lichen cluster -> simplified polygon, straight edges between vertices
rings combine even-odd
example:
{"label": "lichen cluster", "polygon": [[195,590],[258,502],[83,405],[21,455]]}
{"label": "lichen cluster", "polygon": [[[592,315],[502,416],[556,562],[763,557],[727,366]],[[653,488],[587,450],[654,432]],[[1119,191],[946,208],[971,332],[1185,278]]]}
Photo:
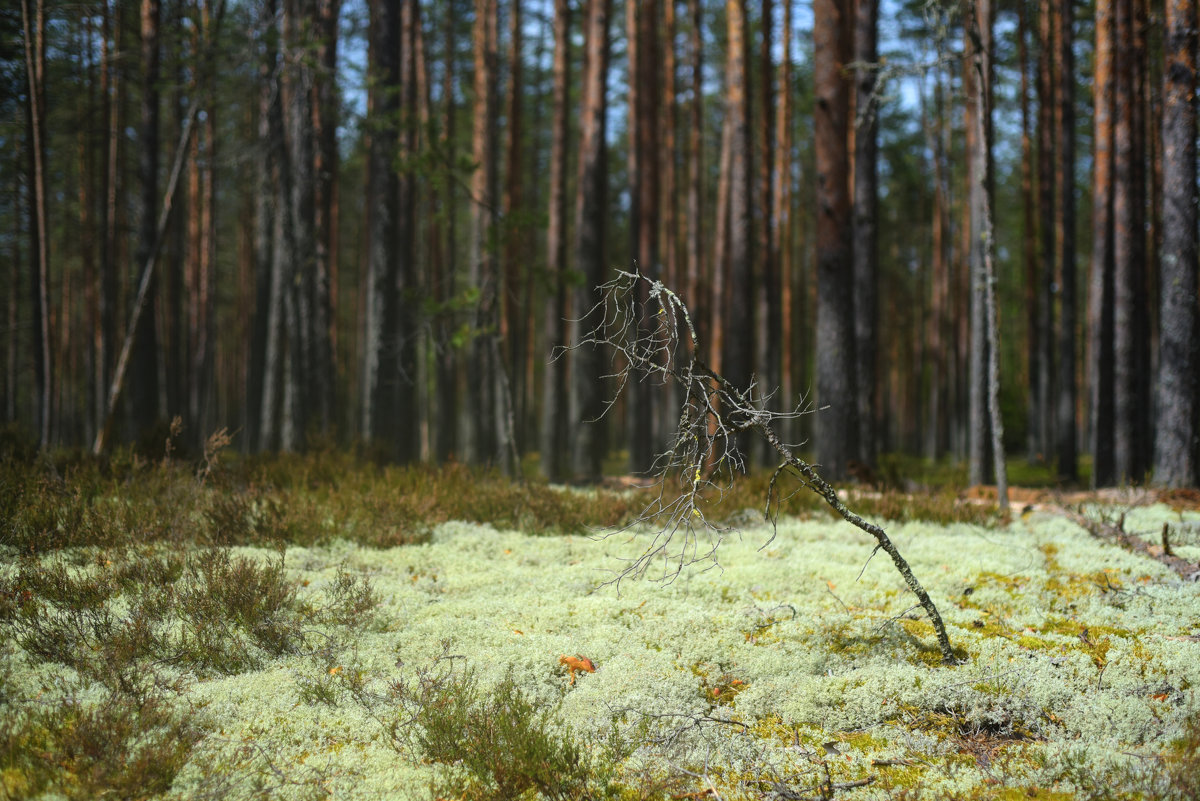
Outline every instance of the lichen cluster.
{"label": "lichen cluster", "polygon": [[[430,681],[460,681],[485,704],[496,687],[547,713],[533,722],[605,779],[587,790],[631,798],[702,792],[711,785],[724,798],[769,798],[775,786],[803,795],[855,798],[928,797],[1101,797],[1112,788],[1135,797],[1186,797],[1175,774],[1200,737],[1200,588],[1150,560],[1097,541],[1063,518],[1037,512],[1002,527],[902,523],[888,529],[936,600],[964,663],[944,667],[930,628],[889,563],[866,559],[873,541],[844,522],[784,520],[767,550],[767,530],[750,527],[721,547],[721,569],[686,573],[669,585],[624,581],[620,593],[601,584],[619,565],[623,543],[580,536],[536,537],[471,523],[441,523],[426,543],[374,550],[345,541],[287,549],[233,548],[227,558],[281,568],[290,591],[272,622],[293,637],[278,647],[265,647],[248,628],[242,636],[253,658],[238,664],[169,663],[170,651],[150,651],[144,662],[157,717],[125,742],[131,753],[159,732],[185,729],[191,746],[167,783],[144,795],[168,798],[420,798],[466,776],[463,764],[421,751],[413,704]],[[114,695],[108,679],[86,659],[69,667],[12,639],[21,611],[5,601],[0,666],[4,788],[20,797],[30,737],[55,746],[45,722],[20,728],[45,708],[97,709]],[[1153,531],[1167,520],[1186,530],[1200,519],[1159,506],[1131,511],[1126,523]],[[42,556],[39,564],[65,560],[81,576],[110,570],[98,548]],[[118,629],[139,595],[121,584],[105,601]],[[34,562],[10,558],[0,568],[4,591],[23,592],[17,576]],[[164,643],[178,642],[189,621],[168,615],[155,626]],[[598,670],[570,678],[559,657],[570,654],[592,659]],[[64,782],[43,792],[80,797],[79,783]],[[464,785],[462,797],[487,797],[486,784]],[[467,708],[461,719],[486,725]]]}

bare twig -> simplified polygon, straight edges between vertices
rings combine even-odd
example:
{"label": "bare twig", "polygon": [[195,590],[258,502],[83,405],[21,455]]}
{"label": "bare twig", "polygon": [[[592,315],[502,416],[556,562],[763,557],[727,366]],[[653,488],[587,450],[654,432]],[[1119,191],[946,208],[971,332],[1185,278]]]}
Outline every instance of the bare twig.
{"label": "bare twig", "polygon": [[[640,516],[629,525],[607,531],[602,537],[648,528],[651,541],[608,582],[618,587],[622,579],[643,577],[652,566],[662,564],[661,582],[670,583],[687,567],[706,560],[715,566],[717,549],[732,529],[715,524],[704,513],[704,504],[715,492],[718,500],[747,465],[735,439],[743,432],[752,431],[766,441],[782,459],[770,483],[764,514],[775,536],[775,522],[780,500],[777,483],[784,473],[825,500],[843,519],[875,538],[877,550],[885,551],[933,623],[944,662],[956,661],[940,612],[884,530],[850,510],[814,468],[795,454],[796,445],[783,442],[774,427],[781,421],[794,419],[808,410],[804,405],[782,412],[767,409],[772,394],[764,394],[754,380],[745,389],[734,385],[699,358],[700,344],[690,315],[682,299],[661,282],[635,272],[618,271],[615,278],[599,287],[600,299],[582,318],[594,322],[590,331],[570,348],[601,346],[609,350],[616,390],[605,408],[610,408],[630,380],[676,383],[684,390],[678,425],[672,442],[652,465],[659,492]],[[644,303],[637,300],[641,281],[649,285]]]}

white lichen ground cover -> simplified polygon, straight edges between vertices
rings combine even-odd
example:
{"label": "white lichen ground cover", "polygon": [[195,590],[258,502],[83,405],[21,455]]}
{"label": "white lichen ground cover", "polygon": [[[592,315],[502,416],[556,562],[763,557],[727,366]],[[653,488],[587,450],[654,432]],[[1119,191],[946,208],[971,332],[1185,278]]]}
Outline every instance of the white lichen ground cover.
{"label": "white lichen ground cover", "polygon": [[[362,628],[307,625],[308,652],[270,660],[256,673],[184,679],[179,701],[206,731],[166,797],[311,797],[326,790],[338,799],[425,798],[437,770],[387,736],[387,687],[439,666],[472,671],[485,687],[511,675],[532,696],[557,709],[557,718],[583,743],[613,729],[647,739],[620,767],[630,782],[676,777],[695,792],[711,786],[724,798],[768,797],[772,781],[807,796],[822,782],[853,786],[835,791],[838,798],[888,798],[908,790],[919,796],[1088,795],[1119,781],[1152,787],[1162,757],[1200,709],[1200,585],[1183,581],[1160,564],[1102,543],[1062,518],[1038,513],[999,529],[896,523],[888,531],[939,606],[963,665],[942,666],[932,633],[893,567],[881,554],[866,563],[874,542],[844,522],[784,521],[769,547],[767,528],[747,528],[720,547],[721,569],[685,573],[672,583],[622,582],[620,594],[601,584],[637,544],[583,537],[535,537],[457,522],[440,526],[430,544],[374,551],[349,544],[287,550],[285,564],[303,603],[321,609],[340,569],[368,576],[380,603]],[[1200,531],[1200,516],[1158,506],[1131,511],[1126,525],[1152,533],[1167,519],[1184,531]],[[559,657],[586,654],[598,668],[570,683]],[[21,682],[49,693],[48,666],[30,664]],[[1194,560],[1200,541],[1182,541],[1176,550]],[[266,559],[279,558],[272,551],[236,550]]]}

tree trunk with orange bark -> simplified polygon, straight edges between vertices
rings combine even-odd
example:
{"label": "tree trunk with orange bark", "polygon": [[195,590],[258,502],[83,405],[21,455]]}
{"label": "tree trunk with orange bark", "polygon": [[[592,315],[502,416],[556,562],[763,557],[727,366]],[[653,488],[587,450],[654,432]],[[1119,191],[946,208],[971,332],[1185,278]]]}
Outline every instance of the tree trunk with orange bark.
{"label": "tree trunk with orange bark", "polygon": [[1093,89],[1094,95],[1094,139],[1092,185],[1092,248],[1088,294],[1088,351],[1090,448],[1093,459],[1092,488],[1112,485],[1116,479],[1114,460],[1114,334],[1113,326],[1114,278],[1113,180],[1115,91],[1114,9],[1112,0],[1101,0],[1096,4]]}
{"label": "tree trunk with orange bark", "polygon": [[[747,25],[745,0],[726,0],[728,35],[726,74],[726,112],[730,121],[729,134],[729,221],[728,314],[723,359],[725,376],[737,386],[748,387],[754,370],[755,337],[753,323],[753,280],[754,248],[752,222],[752,173],[750,111],[747,74]],[[743,446],[749,443],[749,436],[741,436]]]}

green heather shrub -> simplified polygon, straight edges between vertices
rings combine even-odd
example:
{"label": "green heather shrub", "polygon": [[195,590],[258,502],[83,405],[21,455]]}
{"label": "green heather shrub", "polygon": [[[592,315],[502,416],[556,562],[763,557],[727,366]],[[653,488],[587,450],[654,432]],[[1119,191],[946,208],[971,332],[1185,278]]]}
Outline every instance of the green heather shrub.
{"label": "green heather shrub", "polygon": [[196,725],[174,711],[166,701],[154,695],[139,699],[112,691],[95,704],[71,694],[54,704],[29,704],[18,711],[8,708],[0,718],[0,793],[6,798],[30,798],[45,794],[72,799],[116,798],[121,799],[148,799],[168,790],[201,734]]}
{"label": "green heather shrub", "polygon": [[609,794],[609,778],[587,748],[567,734],[555,716],[555,709],[528,696],[510,673],[489,691],[483,688],[472,673],[448,673],[435,680],[424,677],[415,692],[398,685],[401,703],[411,713],[417,747],[424,758],[443,766],[437,788],[439,795],[450,795],[474,801],[516,799],[534,791],[537,797],[556,800],[601,798]]}
{"label": "green heather shrub", "polygon": [[252,644],[268,654],[278,656],[296,650],[305,640],[295,608],[296,587],[286,579],[282,555],[278,562],[263,564],[243,556],[232,557],[228,549],[205,550],[188,560],[185,571],[188,580],[178,592],[178,615],[185,622],[179,644],[184,662],[200,670],[233,673],[258,667],[260,660]]}
{"label": "green heather shrub", "polygon": [[328,592],[330,599],[328,604],[319,612],[318,619],[328,623],[353,629],[364,627],[370,624],[380,603],[380,598],[374,590],[368,577],[355,574],[340,566]]}
{"label": "green heather shrub", "polygon": [[283,504],[276,498],[255,490],[240,491],[235,488],[208,493],[207,501],[201,513],[207,540],[215,545],[268,545],[295,541],[294,532]]}
{"label": "green heather shrub", "polygon": [[286,577],[282,561],[265,563],[232,554],[226,549],[208,549],[189,556],[130,549],[115,553],[100,552],[91,564],[71,565],[61,558],[25,562],[12,574],[0,577],[0,630],[12,635],[26,653],[42,662],[59,663],[109,687],[136,694],[153,677],[142,663],[148,659],[205,672],[234,673],[259,666],[261,652],[273,656],[292,652],[304,642],[295,601],[296,586]]}

